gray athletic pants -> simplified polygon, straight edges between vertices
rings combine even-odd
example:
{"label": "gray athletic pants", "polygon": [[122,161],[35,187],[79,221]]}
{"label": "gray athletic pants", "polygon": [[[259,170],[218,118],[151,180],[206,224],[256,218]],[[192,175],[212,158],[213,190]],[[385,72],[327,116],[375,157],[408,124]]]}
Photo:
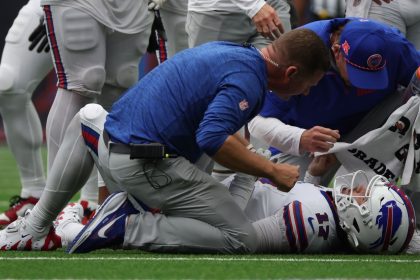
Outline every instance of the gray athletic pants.
{"label": "gray athletic pants", "polygon": [[[233,13],[221,11],[198,12],[188,11],[187,17],[186,28],[188,35],[189,47],[193,47],[211,41],[228,41],[238,43],[248,42],[251,43],[258,48],[264,47],[270,43],[270,39],[265,38],[257,32],[256,28],[251,19],[244,13],[238,10],[238,13]],[[290,5],[284,0],[268,0],[267,3],[271,5],[277,12],[284,27],[285,31],[291,30],[290,15]]]}

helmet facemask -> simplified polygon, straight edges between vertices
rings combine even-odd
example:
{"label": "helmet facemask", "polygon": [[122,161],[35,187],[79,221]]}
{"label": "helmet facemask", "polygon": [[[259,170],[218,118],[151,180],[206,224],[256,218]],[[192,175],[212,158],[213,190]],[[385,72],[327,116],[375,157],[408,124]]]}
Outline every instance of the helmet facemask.
{"label": "helmet facemask", "polygon": [[391,185],[385,177],[376,174],[370,181],[364,171],[359,171],[341,176],[336,176],[334,183],[334,199],[340,221],[340,225],[347,234],[350,245],[357,251],[368,253],[392,253],[399,252],[407,240],[407,235],[411,239],[410,233],[411,229],[411,220],[415,220],[412,214],[412,205],[406,197],[404,193],[396,187]]}

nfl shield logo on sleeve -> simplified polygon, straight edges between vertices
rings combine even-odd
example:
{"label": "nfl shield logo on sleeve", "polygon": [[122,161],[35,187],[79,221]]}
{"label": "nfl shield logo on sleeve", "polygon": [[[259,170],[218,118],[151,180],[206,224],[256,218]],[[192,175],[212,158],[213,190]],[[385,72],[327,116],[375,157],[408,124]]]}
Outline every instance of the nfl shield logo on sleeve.
{"label": "nfl shield logo on sleeve", "polygon": [[246,99],[242,100],[239,104],[239,107],[241,111],[243,111],[249,108],[249,105],[247,100]]}

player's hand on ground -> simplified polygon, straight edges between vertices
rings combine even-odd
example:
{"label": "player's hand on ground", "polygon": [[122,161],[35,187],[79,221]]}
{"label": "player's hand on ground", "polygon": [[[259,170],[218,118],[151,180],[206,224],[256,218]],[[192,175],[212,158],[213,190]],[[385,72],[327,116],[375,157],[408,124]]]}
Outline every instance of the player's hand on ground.
{"label": "player's hand on ground", "polygon": [[265,4],[257,13],[252,19],[253,22],[256,27],[257,31],[263,35],[264,37],[269,38],[273,40],[281,36],[284,31],[284,29],[280,19],[278,16],[276,11],[269,4]]}
{"label": "player's hand on ground", "polygon": [[379,5],[382,5],[382,2],[389,3],[394,0],[374,0],[372,1]]}
{"label": "player's hand on ground", "polygon": [[167,0],[149,0],[148,4],[148,8],[150,11],[155,10],[159,10],[163,5],[166,1]]}
{"label": "player's hand on ground", "polygon": [[340,137],[339,131],[319,126],[316,126],[312,128],[304,131],[301,136],[299,147],[300,152],[311,152],[309,153],[318,152],[326,152],[330,150]]}
{"label": "player's hand on ground", "polygon": [[313,176],[323,176],[337,161],[337,160],[334,154],[328,154],[324,155],[318,156],[314,158],[313,159],[309,165],[308,168],[309,173]]}
{"label": "player's hand on ground", "polygon": [[272,178],[269,178],[277,187],[280,190],[286,192],[290,191],[290,190],[295,184],[298,181],[299,177],[299,166],[295,165],[285,164],[274,164],[274,166],[275,170],[274,170]]}
{"label": "player's hand on ground", "polygon": [[39,24],[33,31],[30,35],[28,39],[31,42],[29,46],[29,50],[31,51],[35,49],[36,48],[37,53],[41,53],[43,51],[48,52],[50,49],[48,42],[47,32],[44,20],[44,17],[42,16],[39,21]]}

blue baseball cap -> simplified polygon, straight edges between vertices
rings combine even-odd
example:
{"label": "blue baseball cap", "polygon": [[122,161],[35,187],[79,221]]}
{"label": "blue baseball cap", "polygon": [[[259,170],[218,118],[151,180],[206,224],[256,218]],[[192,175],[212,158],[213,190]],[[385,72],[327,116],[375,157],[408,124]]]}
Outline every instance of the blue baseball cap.
{"label": "blue baseball cap", "polygon": [[385,40],[386,36],[384,29],[378,23],[365,19],[358,19],[349,22],[345,25],[340,37],[340,47],[346,61],[348,77],[352,85],[358,88],[365,89],[370,89],[377,90],[386,88],[388,85],[388,74],[386,66],[388,54],[388,48]]}

